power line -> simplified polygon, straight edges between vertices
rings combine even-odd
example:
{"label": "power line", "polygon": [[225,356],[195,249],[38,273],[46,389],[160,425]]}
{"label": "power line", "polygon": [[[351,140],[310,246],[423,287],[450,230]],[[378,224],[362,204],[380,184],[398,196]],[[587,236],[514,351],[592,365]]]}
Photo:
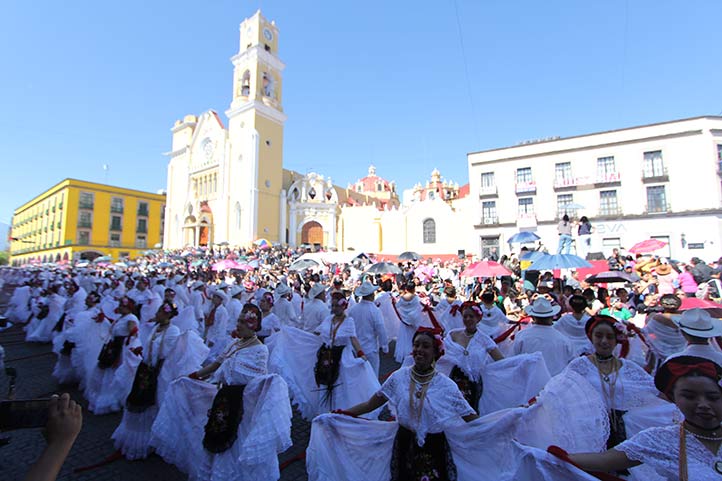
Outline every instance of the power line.
{"label": "power line", "polygon": [[467,59],[464,42],[458,7],[457,0],[453,0],[454,7],[459,39],[460,47],[463,63],[468,95],[472,116],[472,120],[477,141],[480,146],[481,140],[475,105],[473,99],[472,90]]}

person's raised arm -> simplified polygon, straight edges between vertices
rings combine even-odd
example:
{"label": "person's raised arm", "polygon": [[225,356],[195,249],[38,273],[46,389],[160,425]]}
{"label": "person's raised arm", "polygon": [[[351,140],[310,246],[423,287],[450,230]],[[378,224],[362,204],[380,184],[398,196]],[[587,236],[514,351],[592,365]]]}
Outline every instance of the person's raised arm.
{"label": "person's raised arm", "polygon": [[601,453],[589,453],[569,454],[569,459],[581,468],[586,471],[609,472],[620,471],[640,465],[641,463],[637,461],[630,460],[624,452],[611,449]]}
{"label": "person's raised arm", "polygon": [[356,405],[346,410],[342,410],[341,414],[345,414],[353,416],[359,416],[375,410],[379,408],[384,405],[387,401],[386,397],[378,392],[374,394],[366,401]]}

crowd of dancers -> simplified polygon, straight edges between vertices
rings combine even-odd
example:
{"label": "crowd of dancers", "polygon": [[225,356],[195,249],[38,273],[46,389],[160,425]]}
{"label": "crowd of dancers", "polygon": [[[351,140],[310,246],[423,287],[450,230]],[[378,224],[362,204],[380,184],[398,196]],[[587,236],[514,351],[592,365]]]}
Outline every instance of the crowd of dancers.
{"label": "crowd of dancers", "polygon": [[[78,383],[94,415],[122,411],[122,420],[112,436],[115,445],[127,459],[143,459],[153,451],[195,480],[275,480],[280,478],[278,455],[291,447],[292,405],[312,426],[305,464],[311,480],[493,480],[545,479],[722,480],[722,351],[717,341],[722,335],[722,322],[701,309],[681,310],[684,293],[657,295],[640,285],[618,285],[611,295],[572,276],[566,287],[543,273],[535,284],[513,277],[477,279],[471,287],[463,284],[463,264],[400,263],[401,274],[366,274],[359,264],[334,264],[298,271],[289,269],[295,253],[276,248],[257,254],[257,266],[244,271],[213,270],[201,259],[209,253],[156,255],[131,266],[90,265],[3,269],[0,282],[14,290],[4,317],[25,329],[27,342],[51,343],[58,358],[53,373],[60,384]],[[400,368],[380,378],[380,353],[390,353]]]}

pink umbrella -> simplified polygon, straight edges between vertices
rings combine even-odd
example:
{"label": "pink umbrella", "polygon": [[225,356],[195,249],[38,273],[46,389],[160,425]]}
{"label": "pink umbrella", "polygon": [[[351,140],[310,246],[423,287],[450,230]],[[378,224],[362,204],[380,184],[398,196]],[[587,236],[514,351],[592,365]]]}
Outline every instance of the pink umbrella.
{"label": "pink umbrella", "polygon": [[719,318],[722,317],[722,305],[709,300],[699,299],[694,297],[692,298],[685,298],[682,300],[682,304],[679,310],[683,311],[695,308],[700,308],[705,310],[713,317]]}
{"label": "pink umbrella", "polygon": [[212,265],[212,270],[216,271],[220,271],[234,269],[241,264],[229,259],[224,259]]}
{"label": "pink umbrella", "polygon": [[465,271],[461,273],[461,276],[468,277],[483,277],[506,276],[511,275],[511,272],[499,263],[492,261],[482,261],[471,264]]}
{"label": "pink umbrella", "polygon": [[649,240],[642,241],[632,246],[628,251],[632,253],[637,254],[648,253],[653,252],[666,246],[668,243],[657,239],[647,239]]}

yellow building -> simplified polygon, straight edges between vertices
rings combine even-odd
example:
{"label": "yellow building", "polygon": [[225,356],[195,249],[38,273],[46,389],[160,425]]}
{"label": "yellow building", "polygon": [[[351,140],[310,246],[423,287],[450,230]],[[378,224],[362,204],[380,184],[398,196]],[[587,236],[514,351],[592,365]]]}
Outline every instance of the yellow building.
{"label": "yellow building", "polygon": [[110,255],[114,260],[137,257],[144,251],[163,242],[164,217],[166,196],[130,189],[72,179],[65,179],[15,210],[12,221],[10,244],[11,265],[21,265],[31,263],[56,262],[83,259],[92,259],[101,255]]}

